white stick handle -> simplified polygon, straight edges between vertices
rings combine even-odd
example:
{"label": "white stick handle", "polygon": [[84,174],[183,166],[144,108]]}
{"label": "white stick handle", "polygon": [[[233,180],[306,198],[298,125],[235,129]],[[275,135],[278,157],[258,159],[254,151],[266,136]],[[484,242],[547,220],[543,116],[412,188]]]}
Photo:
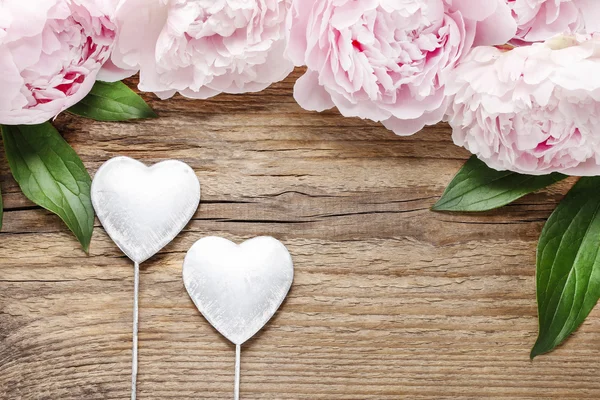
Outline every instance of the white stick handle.
{"label": "white stick handle", "polygon": [[131,400],[136,400],[137,383],[138,365],[138,332],[139,310],[139,275],[140,269],[139,264],[135,261],[134,284],[134,295],[133,318],[132,358],[131,396]]}
{"label": "white stick handle", "polygon": [[235,369],[235,374],[234,395],[234,400],[239,400],[240,384],[240,377],[241,355],[241,345],[237,344],[236,343],[236,348]]}

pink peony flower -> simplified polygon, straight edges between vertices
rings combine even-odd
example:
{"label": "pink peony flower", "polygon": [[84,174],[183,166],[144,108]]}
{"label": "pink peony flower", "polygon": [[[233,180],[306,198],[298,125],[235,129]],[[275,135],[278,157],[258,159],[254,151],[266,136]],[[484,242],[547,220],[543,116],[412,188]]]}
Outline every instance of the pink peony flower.
{"label": "pink peony flower", "polygon": [[511,9],[518,25],[517,40],[528,42],[544,41],[556,35],[568,33],[593,33],[600,30],[600,1],[596,0],[506,0]]}
{"label": "pink peony flower", "polygon": [[287,0],[246,0],[242,1],[220,0],[122,0],[117,14],[120,30],[110,64],[103,70],[102,79],[119,80],[140,70],[139,90],[153,92],[162,98],[169,98],[177,92],[192,98],[209,98],[222,92],[231,93],[257,92],[285,78],[293,69],[293,65],[283,57],[286,44],[285,25],[288,4]]}
{"label": "pink peony flower", "polygon": [[288,22],[290,33],[288,54],[297,66],[307,65],[307,73],[296,82],[294,94],[297,101],[305,109],[320,111],[336,106],[344,116],[357,117],[380,122],[399,135],[409,135],[441,120],[446,108],[444,89],[448,74],[462,57],[476,44],[502,44],[514,37],[516,25],[509,8],[504,0],[423,0],[401,1],[379,0],[293,0]]}
{"label": "pink peony flower", "polygon": [[111,20],[112,6],[110,1],[100,0],[0,0],[0,89],[0,124],[12,125],[25,124],[36,124],[45,122],[79,101],[91,90],[101,66],[109,57],[115,34],[115,26]]}
{"label": "pink peony flower", "polygon": [[465,147],[495,170],[510,170],[524,174],[539,175],[555,172],[583,176],[600,174],[600,77],[600,36],[560,36],[543,43],[537,43],[507,51],[492,47],[480,47],[475,49],[452,74],[447,85],[447,92],[452,98],[453,104],[448,110],[448,120],[453,129],[454,144]]}
{"label": "pink peony flower", "polygon": [[593,33],[600,30],[600,3],[596,0],[507,0],[518,25],[516,39],[527,42],[543,41],[560,34]]}

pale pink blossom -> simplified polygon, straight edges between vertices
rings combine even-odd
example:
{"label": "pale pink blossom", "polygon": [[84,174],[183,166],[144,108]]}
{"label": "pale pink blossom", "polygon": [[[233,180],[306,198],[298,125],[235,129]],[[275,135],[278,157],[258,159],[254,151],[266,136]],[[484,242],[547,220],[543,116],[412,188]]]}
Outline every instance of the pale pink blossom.
{"label": "pale pink blossom", "polygon": [[500,44],[512,39],[516,30],[516,25],[505,0],[416,0],[408,1],[386,0],[293,0],[288,22],[290,36],[288,54],[297,66],[306,65],[307,71],[296,83],[294,93],[296,100],[304,109],[320,111],[336,106],[343,115],[379,121],[399,135],[409,135],[441,120],[447,105],[444,94],[444,88],[448,74],[474,45]]}
{"label": "pale pink blossom", "polygon": [[544,41],[558,34],[594,33],[600,30],[600,1],[596,0],[506,0],[511,9],[518,25],[518,31],[515,39],[526,42]]}
{"label": "pale pink blossom", "polygon": [[0,125],[36,124],[45,122],[79,101],[91,90],[102,64],[109,58],[115,35],[116,27],[111,19],[114,8],[112,1],[98,0],[0,0]]}
{"label": "pale pink blossom", "polygon": [[453,138],[455,143],[466,148],[496,170],[510,170],[524,174],[539,175],[555,172],[584,176],[600,174],[600,76],[600,35],[558,36],[546,42],[507,50],[487,46],[474,49],[450,77],[447,89],[452,101],[447,118],[453,129]]}
{"label": "pale pink blossom", "polygon": [[600,1],[596,0],[507,0],[518,26],[516,40],[526,42],[539,42],[549,39],[554,36],[564,34],[589,34],[600,31]]}
{"label": "pale pink blossom", "polygon": [[189,98],[209,98],[222,92],[232,93],[257,92],[285,78],[293,69],[292,63],[283,57],[286,44],[285,28],[288,0],[122,0],[117,12],[117,18],[120,28],[116,46],[110,62],[101,73],[102,80],[119,80],[140,70],[139,90],[153,92],[163,99],[171,97],[177,92]]}

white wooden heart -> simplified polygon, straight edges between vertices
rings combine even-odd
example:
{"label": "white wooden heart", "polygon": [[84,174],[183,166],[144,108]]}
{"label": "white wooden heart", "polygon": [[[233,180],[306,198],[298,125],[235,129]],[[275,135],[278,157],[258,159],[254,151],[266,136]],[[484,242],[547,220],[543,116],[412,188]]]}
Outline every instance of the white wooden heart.
{"label": "white wooden heart", "polygon": [[200,184],[193,170],[185,163],[174,160],[167,160],[149,167],[138,161],[127,157],[116,157],[103,164],[94,177],[91,189],[92,203],[99,219],[108,234],[123,252],[134,262],[141,263],[155,254],[176,237],[194,215],[200,200]]}
{"label": "white wooden heart", "polygon": [[188,293],[204,317],[224,336],[236,345],[241,345],[257,333],[271,318],[284,300],[292,284],[294,271],[291,257],[284,244],[271,237],[257,237],[238,245],[226,239],[217,237],[207,237],[196,242],[186,255],[183,268],[183,279]]}

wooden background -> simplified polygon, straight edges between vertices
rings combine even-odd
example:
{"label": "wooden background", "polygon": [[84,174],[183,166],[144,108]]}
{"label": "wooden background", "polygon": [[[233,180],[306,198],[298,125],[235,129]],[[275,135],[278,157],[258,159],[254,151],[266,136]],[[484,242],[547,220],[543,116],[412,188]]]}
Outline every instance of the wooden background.
{"label": "wooden background", "polygon": [[[284,242],[293,256],[297,273],[290,295],[269,325],[242,349],[242,399],[481,399],[600,398],[600,313],[596,310],[565,346],[532,362],[528,356],[537,332],[534,272],[536,243],[544,222],[572,180],[498,211],[479,215],[440,215],[429,210],[469,154],[452,144],[448,127],[441,125],[402,139],[373,122],[343,118],[335,111],[318,114],[302,110],[293,100],[292,89],[299,72],[262,93],[239,96],[222,95],[208,101],[191,101],[179,97],[162,102],[146,96],[161,119],[134,123],[97,123],[70,116],[59,116],[56,125],[81,156],[92,174],[108,158],[123,154],[152,163],[168,158],[182,159],[194,168],[203,185],[201,207],[182,235],[141,268],[139,399],[232,399],[234,348],[213,330],[194,307],[183,286],[180,270],[186,250],[200,237],[217,234],[238,242],[257,235],[272,235]],[[97,223],[88,257],[56,216],[34,206],[20,194],[3,158],[0,167],[6,209],[4,230],[0,237],[0,399],[129,399],[133,268]]]}

